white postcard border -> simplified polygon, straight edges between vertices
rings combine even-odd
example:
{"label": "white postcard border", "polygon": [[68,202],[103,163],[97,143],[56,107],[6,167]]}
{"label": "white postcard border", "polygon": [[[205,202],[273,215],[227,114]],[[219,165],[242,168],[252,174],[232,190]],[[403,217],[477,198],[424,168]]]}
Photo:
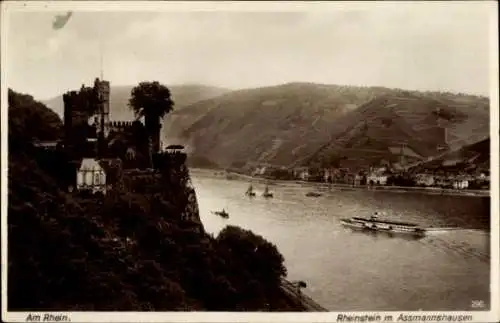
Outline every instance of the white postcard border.
{"label": "white postcard border", "polygon": [[[499,305],[499,222],[499,127],[498,58],[498,6],[496,1],[480,1],[477,5],[487,5],[491,8],[490,33],[490,100],[491,176],[491,265],[490,269],[491,285],[490,311],[486,312],[341,312],[315,313],[258,313],[246,312],[242,313],[228,312],[7,312],[7,169],[7,131],[1,131],[2,163],[1,199],[2,279],[2,320],[10,322],[27,322],[27,315],[68,315],[70,322],[249,322],[328,322],[337,321],[338,315],[355,315],[359,317],[366,315],[379,315],[383,318],[390,314],[396,320],[400,315],[415,316],[421,315],[472,316],[472,320],[463,320],[469,322],[494,322],[500,320]],[[312,3],[295,1],[244,2],[232,1],[217,2],[203,1],[167,1],[68,1],[3,1],[1,5],[1,22],[2,26],[1,49],[1,65],[6,67],[7,59],[6,55],[8,19],[5,10],[42,11],[64,11],[68,10],[81,11],[195,11],[306,11],[325,10],[360,9],[373,6],[373,2],[356,1],[316,2]],[[1,129],[7,129],[8,123],[7,116],[8,104],[6,99],[7,93],[6,70],[1,68]],[[384,10],[397,10],[400,6],[421,4],[426,2],[408,1],[403,2],[387,1],[377,1],[376,6]],[[468,1],[456,2],[436,1],[435,5],[460,6]]]}
{"label": "white postcard border", "polygon": [[[243,323],[250,322],[262,323],[273,322],[352,322],[422,322],[421,317],[441,317],[433,321],[426,318],[425,322],[494,322],[491,312],[397,312],[341,312],[315,313],[292,312],[280,313],[262,313],[248,312],[244,313],[228,312],[16,312],[8,312],[8,322],[27,322],[26,318],[30,315],[34,316],[39,315],[42,323],[45,315],[53,315],[57,317],[67,316],[68,320],[62,319],[58,322],[165,322],[215,322],[226,323],[239,322]],[[345,320],[339,320],[339,316],[343,316]],[[381,320],[376,320],[377,315]],[[454,320],[444,318],[456,318]],[[362,320],[363,316],[367,319]]]}

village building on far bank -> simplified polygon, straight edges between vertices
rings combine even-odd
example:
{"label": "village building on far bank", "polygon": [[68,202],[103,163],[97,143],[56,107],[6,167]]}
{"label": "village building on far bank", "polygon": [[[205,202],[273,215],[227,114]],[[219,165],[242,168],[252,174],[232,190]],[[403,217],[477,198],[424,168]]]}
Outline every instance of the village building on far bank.
{"label": "village building on far bank", "polygon": [[453,188],[456,189],[467,189],[469,185],[469,181],[466,179],[455,179],[453,182]]}
{"label": "village building on far bank", "polygon": [[370,168],[369,172],[366,178],[366,183],[369,185],[386,185],[390,174],[387,168],[388,167],[380,167],[376,168]]}
{"label": "village building on far bank", "polygon": [[261,166],[263,167],[258,167],[252,172],[252,176],[262,176],[266,174],[267,168],[266,166]]}
{"label": "village building on far bank", "polygon": [[416,174],[415,179],[416,184],[419,186],[426,186],[424,187],[434,186],[436,182],[434,176],[430,174],[422,173],[418,173],[420,174]]}
{"label": "village building on far bank", "polygon": [[300,168],[296,168],[293,170],[293,174],[294,178],[298,178],[298,179],[306,181],[308,180],[310,176],[309,169],[308,167],[298,167]]}
{"label": "village building on far bank", "polygon": [[366,180],[368,184],[373,185],[385,185],[387,184],[388,176],[384,174],[381,174],[373,173],[368,175]]}
{"label": "village building on far bank", "polygon": [[435,186],[445,188],[452,187],[453,183],[453,181],[445,176],[436,176],[435,179]]}
{"label": "village building on far bank", "polygon": [[461,175],[455,176],[451,179],[452,181],[452,187],[455,189],[468,189],[470,184],[470,183],[474,181],[474,177],[469,175],[463,174]]}
{"label": "village building on far bank", "polygon": [[478,175],[478,179],[485,181],[490,182],[490,176],[488,172],[488,174],[484,172],[482,172]]}

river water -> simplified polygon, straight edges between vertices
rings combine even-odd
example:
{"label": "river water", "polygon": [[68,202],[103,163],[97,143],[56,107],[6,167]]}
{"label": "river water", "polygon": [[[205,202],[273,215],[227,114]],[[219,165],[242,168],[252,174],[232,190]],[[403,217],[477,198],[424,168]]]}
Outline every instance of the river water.
{"label": "river water", "polygon": [[[307,284],[306,293],[323,306],[332,311],[393,311],[485,310],[489,308],[490,269],[489,262],[489,197],[427,195],[422,193],[400,193],[379,191],[330,189],[313,184],[273,183],[269,186],[274,195],[273,199],[264,199],[261,194],[265,184],[256,182],[252,183],[258,195],[252,199],[243,195],[250,182],[241,180],[230,180],[206,170],[191,170],[191,177],[196,190],[200,211],[200,216],[206,231],[215,235],[228,224],[240,226],[262,236],[276,245],[284,257],[289,280],[304,280]],[[371,215],[375,211],[383,211],[386,217],[397,220],[415,222],[424,227],[432,227],[436,229],[420,240],[407,239],[379,234],[356,232],[342,226],[339,220],[343,217]],[[230,215],[230,219],[223,219],[210,212],[226,208]],[[323,190],[323,196],[314,198],[304,196],[311,190]],[[471,308],[473,301],[484,304],[485,308]],[[459,230],[437,230],[442,227],[459,227]]]}

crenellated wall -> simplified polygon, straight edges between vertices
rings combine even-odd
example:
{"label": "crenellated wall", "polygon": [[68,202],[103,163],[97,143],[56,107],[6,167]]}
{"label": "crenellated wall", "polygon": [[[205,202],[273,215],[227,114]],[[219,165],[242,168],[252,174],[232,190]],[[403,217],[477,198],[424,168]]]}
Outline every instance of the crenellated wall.
{"label": "crenellated wall", "polygon": [[120,132],[125,131],[131,129],[133,125],[133,121],[112,121],[108,123],[108,125],[109,131]]}

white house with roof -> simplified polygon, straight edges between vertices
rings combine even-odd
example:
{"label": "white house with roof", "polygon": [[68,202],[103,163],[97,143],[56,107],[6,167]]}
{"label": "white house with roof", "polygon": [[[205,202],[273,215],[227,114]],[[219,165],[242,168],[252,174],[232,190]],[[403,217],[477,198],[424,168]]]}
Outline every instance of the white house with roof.
{"label": "white house with roof", "polygon": [[467,189],[469,185],[469,180],[467,179],[462,178],[458,178],[458,179],[453,180],[453,188],[456,189]]}
{"label": "white house with roof", "polygon": [[416,175],[416,183],[417,185],[426,186],[432,186],[437,182],[432,174],[421,173]]}
{"label": "white house with roof", "polygon": [[84,158],[82,161],[80,166],[77,170],[77,176],[76,187],[78,191],[89,190],[94,194],[99,192],[106,195],[106,174],[104,169],[95,158]]}
{"label": "white house with roof", "polygon": [[454,178],[452,178],[452,185],[454,189],[466,189],[469,187],[470,181],[471,183],[474,179],[474,177],[469,175],[457,175],[459,176],[454,176]]}
{"label": "white house with roof", "polygon": [[309,170],[307,167],[298,167],[293,170],[294,177],[298,178],[305,181],[306,180],[308,180],[310,175]]}
{"label": "white house with roof", "polygon": [[366,179],[368,184],[381,185],[387,185],[388,175],[381,173],[372,173],[368,175]]}
{"label": "white house with roof", "polygon": [[386,185],[387,183],[388,178],[387,167],[383,166],[385,167],[378,167],[370,168],[369,175],[368,173],[366,180],[368,185],[369,184],[382,185]]}

